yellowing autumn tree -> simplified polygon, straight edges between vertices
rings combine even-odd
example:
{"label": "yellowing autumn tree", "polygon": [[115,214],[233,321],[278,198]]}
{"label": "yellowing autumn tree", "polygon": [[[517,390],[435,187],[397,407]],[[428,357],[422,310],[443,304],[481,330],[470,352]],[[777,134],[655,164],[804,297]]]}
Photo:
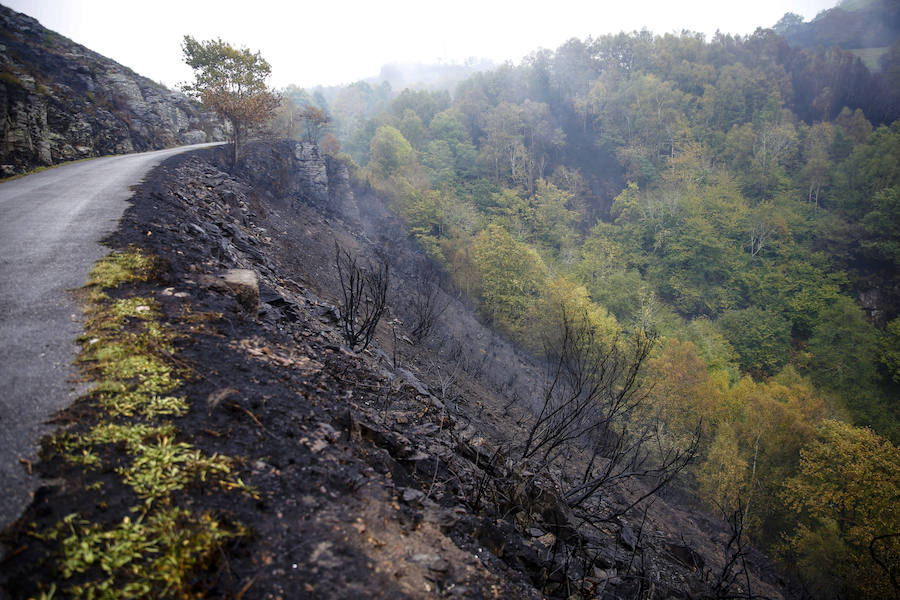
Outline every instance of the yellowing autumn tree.
{"label": "yellowing autumn tree", "polygon": [[269,64],[258,52],[254,53],[245,48],[236,49],[222,39],[198,41],[191,36],[185,36],[182,45],[185,61],[194,71],[194,82],[182,88],[185,92],[194,96],[228,122],[231,127],[231,139],[233,146],[233,164],[237,163],[240,147],[251,128],[269,120],[280,101],[277,95],[267,88],[265,81],[272,71]]}
{"label": "yellowing autumn tree", "polygon": [[543,352],[545,343],[555,348],[561,346],[563,333],[559,325],[568,321],[576,328],[585,327],[594,332],[595,340],[603,346],[608,347],[615,342],[620,333],[620,327],[614,316],[610,315],[605,308],[591,302],[587,290],[581,286],[564,277],[559,277],[548,282],[541,290],[539,296],[532,306],[526,311],[523,324],[522,341],[529,348],[537,352]]}
{"label": "yellowing autumn tree", "polygon": [[900,590],[897,583],[900,578],[900,512],[897,507],[900,499],[900,448],[868,429],[833,420],[825,420],[818,429],[815,440],[802,450],[799,472],[785,483],[784,499],[797,514],[800,522],[789,542],[790,553],[816,597],[896,598]]}
{"label": "yellowing autumn tree", "polygon": [[298,112],[298,116],[304,128],[304,140],[309,143],[318,144],[330,125],[331,119],[327,112],[316,106],[308,105]]}
{"label": "yellowing autumn tree", "polygon": [[698,424],[702,419],[702,432],[706,437],[724,417],[725,407],[723,393],[710,376],[706,364],[699,356],[695,345],[690,342],[680,342],[675,339],[667,339],[660,355],[650,360],[648,364],[647,377],[651,387],[648,398],[653,415],[664,424],[661,441],[684,449],[688,447]]}
{"label": "yellowing autumn tree", "polygon": [[789,511],[778,497],[784,481],[797,471],[799,450],[814,438],[816,426],[826,413],[824,403],[804,379],[789,369],[766,382],[756,382],[747,375],[725,392],[725,414],[720,413],[722,421],[714,433],[709,451],[698,473],[698,482],[702,497],[712,506],[720,505],[730,511],[742,507],[745,528],[753,539],[763,539],[779,529]]}

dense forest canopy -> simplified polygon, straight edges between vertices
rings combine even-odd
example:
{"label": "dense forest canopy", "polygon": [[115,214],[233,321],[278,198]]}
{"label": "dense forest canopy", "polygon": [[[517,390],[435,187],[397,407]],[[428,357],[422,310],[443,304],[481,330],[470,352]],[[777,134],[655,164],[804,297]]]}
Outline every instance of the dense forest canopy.
{"label": "dense forest canopy", "polygon": [[[537,354],[552,330],[555,311],[583,315],[602,339],[613,340],[636,329],[662,336],[644,374],[655,417],[665,424],[671,446],[683,445],[702,414],[703,442],[686,484],[710,507],[738,507],[756,540],[798,568],[814,595],[890,597],[889,564],[898,565],[900,521],[897,511],[900,427],[900,280],[900,45],[894,39],[873,72],[853,53],[829,44],[806,47],[788,42],[838,29],[852,2],[806,24],[788,15],[775,28],[747,36],[632,33],[570,40],[554,51],[538,50],[521,62],[474,74],[449,93],[357,84],[312,96],[294,87],[285,94],[298,105],[313,105],[326,112],[342,149],[358,166],[357,179],[386,197],[424,249],[480,307],[485,319]],[[863,3],[896,12],[895,2]],[[854,483],[831,490],[835,477]]]}

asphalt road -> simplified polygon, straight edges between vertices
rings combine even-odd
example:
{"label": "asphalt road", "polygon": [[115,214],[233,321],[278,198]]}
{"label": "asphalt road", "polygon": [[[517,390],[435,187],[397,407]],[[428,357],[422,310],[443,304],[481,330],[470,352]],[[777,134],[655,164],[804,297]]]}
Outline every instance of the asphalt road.
{"label": "asphalt road", "polygon": [[168,157],[206,144],[144,153],[107,157],[60,166],[0,185],[0,530],[19,517],[40,482],[23,461],[36,461],[40,438],[52,430],[45,422],[57,411],[71,404],[82,391],[74,381],[76,372],[72,365],[76,350],[75,340],[81,330],[81,312],[70,291],[83,285],[94,262],[109,252],[98,242],[115,229],[132,194],[130,187],[139,183],[149,170]]}

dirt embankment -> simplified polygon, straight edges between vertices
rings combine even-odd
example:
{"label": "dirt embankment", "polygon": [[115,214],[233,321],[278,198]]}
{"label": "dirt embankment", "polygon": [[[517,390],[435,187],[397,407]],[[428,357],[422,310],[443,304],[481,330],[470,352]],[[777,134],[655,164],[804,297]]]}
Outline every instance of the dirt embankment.
{"label": "dirt embankment", "polygon": [[[344,191],[307,197],[303,185],[263,185],[264,175],[254,170],[255,186],[224,171],[217,149],[172,159],[156,170],[138,192],[111,246],[121,249],[136,245],[158,258],[154,279],[122,285],[113,294],[152,299],[175,342],[168,355],[185,379],[177,393],[187,401],[187,413],[172,419],[176,437],[208,456],[230,457],[230,484],[196,478],[171,494],[171,501],[195,514],[211,515],[233,534],[181,588],[200,595],[236,598],[420,598],[649,597],[715,597],[716,593],[747,593],[744,579],[717,591],[728,556],[728,531],[720,524],[658,501],[635,522],[627,515],[595,530],[579,527],[554,489],[528,473],[508,453],[528,412],[515,400],[539,382],[539,369],[479,323],[463,302],[453,300],[428,342],[414,345],[403,324],[425,264],[376,198],[357,203],[345,190],[346,176],[332,166],[328,182]],[[69,460],[49,441],[40,468],[49,481],[21,520],[5,534],[1,582],[12,599],[30,597],[55,586],[60,592],[107,576],[90,560],[82,571],[68,569],[57,541],[41,535],[73,513],[101,527],[122,521],[141,500],[128,480],[117,476],[132,462],[122,444],[103,445],[97,469]],[[337,298],[334,241],[365,258],[390,258],[394,275],[391,306],[370,351],[355,354],[343,346],[334,305]],[[260,280],[259,310],[248,312],[218,276],[233,268],[252,269]],[[749,552],[741,558],[748,566],[753,593],[781,598],[783,588],[762,556]],[[76,435],[106,418],[94,398],[87,397],[59,418],[66,432]],[[248,157],[271,156],[274,147],[262,145]],[[115,581],[128,582],[140,577],[134,568]],[[627,503],[627,490],[607,503]],[[124,565],[142,564],[133,556]]]}

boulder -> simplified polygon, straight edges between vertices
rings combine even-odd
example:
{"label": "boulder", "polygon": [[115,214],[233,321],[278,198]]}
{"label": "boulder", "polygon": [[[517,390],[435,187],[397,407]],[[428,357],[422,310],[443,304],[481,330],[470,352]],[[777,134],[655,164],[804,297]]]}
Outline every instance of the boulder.
{"label": "boulder", "polygon": [[249,314],[255,316],[258,314],[259,304],[259,291],[258,278],[255,271],[248,269],[231,269],[226,271],[222,278],[225,283],[235,294],[237,301],[245,310]]}

